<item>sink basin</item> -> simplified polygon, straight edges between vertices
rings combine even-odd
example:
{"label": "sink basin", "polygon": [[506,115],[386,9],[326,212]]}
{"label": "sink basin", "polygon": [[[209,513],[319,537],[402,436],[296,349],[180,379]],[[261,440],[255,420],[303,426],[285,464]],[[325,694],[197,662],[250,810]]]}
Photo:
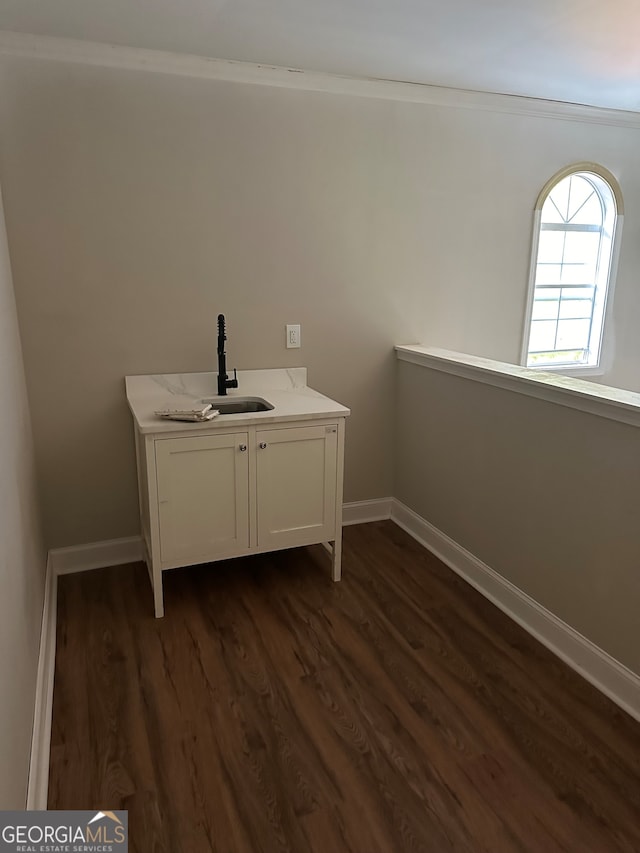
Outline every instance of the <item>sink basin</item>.
{"label": "sink basin", "polygon": [[260,412],[273,410],[274,406],[264,399],[259,397],[218,396],[220,397],[205,398],[200,402],[205,403],[211,403],[214,409],[218,410],[220,416],[231,414],[250,413]]}

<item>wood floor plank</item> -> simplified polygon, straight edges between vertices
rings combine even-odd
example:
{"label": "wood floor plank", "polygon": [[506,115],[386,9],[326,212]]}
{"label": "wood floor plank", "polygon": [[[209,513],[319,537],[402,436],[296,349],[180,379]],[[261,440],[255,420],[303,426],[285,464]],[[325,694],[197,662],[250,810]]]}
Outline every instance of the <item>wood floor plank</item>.
{"label": "wood floor plank", "polygon": [[343,582],[330,583],[325,552],[316,547],[174,571],[166,574],[166,617],[154,620],[146,569],[140,564],[61,577],[49,797],[50,808],[128,808],[132,851],[143,853],[445,853],[637,853],[640,849],[640,727],[391,522],[382,522],[345,529]]}

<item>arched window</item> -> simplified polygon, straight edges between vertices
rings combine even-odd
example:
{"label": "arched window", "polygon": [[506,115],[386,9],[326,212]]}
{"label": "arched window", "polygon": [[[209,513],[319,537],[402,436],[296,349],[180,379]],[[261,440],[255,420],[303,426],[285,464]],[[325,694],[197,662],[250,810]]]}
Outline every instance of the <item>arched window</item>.
{"label": "arched window", "polygon": [[621,193],[615,178],[603,168],[589,162],[566,168],[552,178],[543,189],[536,203],[529,291],[524,335],[522,364],[532,367],[587,370],[600,367],[607,303],[611,298],[623,209]]}

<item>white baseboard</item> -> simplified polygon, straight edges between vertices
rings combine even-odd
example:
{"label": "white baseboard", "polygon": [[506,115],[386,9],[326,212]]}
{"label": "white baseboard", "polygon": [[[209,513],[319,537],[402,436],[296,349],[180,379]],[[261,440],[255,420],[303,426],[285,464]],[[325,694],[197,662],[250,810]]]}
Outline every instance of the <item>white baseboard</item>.
{"label": "white baseboard", "polygon": [[59,575],[89,570],[142,560],[142,542],[139,536],[50,550],[47,561],[45,588],[36,689],[34,717],[26,809],[47,810],[55,664],[57,617],[57,581]]}
{"label": "white baseboard", "polygon": [[57,577],[53,569],[52,559],[48,558],[47,562],[41,634],[37,675],[34,718],[26,808],[30,810],[47,810],[49,771],[55,665],[57,613]]}
{"label": "white baseboard", "polygon": [[140,561],[143,557],[141,536],[135,536],[55,549],[49,552],[55,576]]}
{"label": "white baseboard", "polygon": [[392,501],[391,519],[539,641],[635,719],[640,721],[640,677],[572,628],[449,537],[396,499]]}
{"label": "white baseboard", "polygon": [[391,510],[394,499],[390,497],[377,499],[346,503],[343,506],[343,526],[347,526],[357,524],[389,519],[391,516]]}
{"label": "white baseboard", "polygon": [[[143,560],[142,538],[136,536],[49,550],[47,562],[45,590],[37,680],[27,799],[27,809],[47,810],[55,664],[57,613],[57,576]],[[344,525],[361,523],[390,518],[393,498],[385,498],[344,504]]]}
{"label": "white baseboard", "polygon": [[[143,560],[142,540],[140,535],[49,550],[49,557],[56,576],[118,565]],[[343,509],[343,526],[387,519],[390,518],[393,498],[384,498],[357,502],[345,503]]]}
{"label": "white baseboard", "polygon": [[[391,519],[539,641],[630,715],[640,722],[640,677],[621,664],[496,572],[433,525],[393,497],[344,504],[343,525]],[[42,627],[27,803],[27,809],[46,809],[47,803],[55,662],[57,599],[57,575],[61,575],[142,560],[142,542],[140,536],[51,550],[49,553]]]}

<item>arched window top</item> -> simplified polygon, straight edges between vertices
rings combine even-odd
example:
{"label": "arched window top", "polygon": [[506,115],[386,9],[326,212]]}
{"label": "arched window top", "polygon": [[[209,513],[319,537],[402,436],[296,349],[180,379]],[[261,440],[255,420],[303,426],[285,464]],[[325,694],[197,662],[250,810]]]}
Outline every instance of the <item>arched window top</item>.
{"label": "arched window top", "polygon": [[542,208],[541,222],[546,225],[558,225],[563,227],[569,225],[584,225],[599,229],[603,228],[605,217],[605,205],[602,197],[594,183],[587,174],[576,173],[566,177],[555,185],[550,192]]}
{"label": "arched window top", "polygon": [[614,276],[616,235],[623,208],[622,194],[615,178],[604,168],[592,163],[579,163],[561,170],[548,181],[538,197],[535,210],[531,275],[523,347],[523,363],[530,367],[592,369],[600,366],[607,302]]}
{"label": "arched window top", "polygon": [[542,189],[536,201],[535,210],[541,210],[553,190],[566,178],[574,176],[579,176],[598,184],[605,184],[611,196],[617,215],[622,215],[624,211],[623,196],[619,185],[614,175],[608,170],[596,163],[586,161],[567,166],[551,177]]}

